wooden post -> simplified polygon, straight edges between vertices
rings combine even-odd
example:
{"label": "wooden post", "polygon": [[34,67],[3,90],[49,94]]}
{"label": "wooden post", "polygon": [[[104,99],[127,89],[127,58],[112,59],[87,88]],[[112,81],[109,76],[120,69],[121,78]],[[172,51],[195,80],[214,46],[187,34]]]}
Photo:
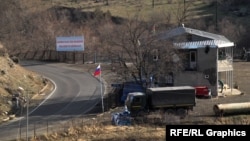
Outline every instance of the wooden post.
{"label": "wooden post", "polygon": [[73,62],[75,65],[76,61],[76,56],[75,58],[76,54],[76,51],[74,51],[73,54]]}
{"label": "wooden post", "polygon": [[21,124],[19,124],[19,140],[21,140]]}
{"label": "wooden post", "polygon": [[47,137],[48,135],[48,120],[47,122]]}
{"label": "wooden post", "polygon": [[34,123],[34,139],[36,139],[36,125]]}
{"label": "wooden post", "polygon": [[83,65],[85,62],[84,56],[85,57],[84,53],[82,53],[82,59],[83,63],[82,61]]}

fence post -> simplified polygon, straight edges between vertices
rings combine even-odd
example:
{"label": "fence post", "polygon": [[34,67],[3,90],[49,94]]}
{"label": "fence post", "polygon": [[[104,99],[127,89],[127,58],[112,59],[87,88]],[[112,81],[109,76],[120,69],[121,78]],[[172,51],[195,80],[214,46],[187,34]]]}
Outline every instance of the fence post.
{"label": "fence post", "polygon": [[64,62],[65,62],[69,61],[67,60],[68,58],[68,54],[65,50],[65,57]]}
{"label": "fence post", "polygon": [[48,135],[48,129],[49,131],[48,126],[48,120],[47,123],[47,137]]}
{"label": "fence post", "polygon": [[52,59],[51,54],[52,50],[49,49],[49,56],[48,54],[49,58],[49,61],[53,60]]}
{"label": "fence post", "polygon": [[19,124],[19,140],[21,140],[21,124]]}
{"label": "fence post", "polygon": [[56,57],[57,61],[61,62],[60,61],[59,52],[58,51],[54,51],[56,52]]}
{"label": "fence post", "polygon": [[85,58],[84,60],[85,56],[83,52],[82,54],[82,59],[83,63],[82,61],[83,65],[85,62]]}
{"label": "fence post", "polygon": [[34,140],[36,137],[36,124],[34,124]]}
{"label": "fence post", "polygon": [[76,51],[74,51],[73,54],[73,62],[75,65],[76,61],[76,56],[75,58],[76,54]]}

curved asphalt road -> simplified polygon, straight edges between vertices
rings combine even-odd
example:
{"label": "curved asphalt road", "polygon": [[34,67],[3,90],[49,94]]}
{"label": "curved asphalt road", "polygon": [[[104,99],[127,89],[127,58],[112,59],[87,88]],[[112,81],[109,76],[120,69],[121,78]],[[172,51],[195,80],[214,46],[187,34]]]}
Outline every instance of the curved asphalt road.
{"label": "curved asphalt road", "polygon": [[[67,67],[61,63],[53,63],[31,62],[22,62],[21,64],[26,68],[30,70],[34,71],[52,80],[56,85],[56,89],[50,94],[46,100],[42,102],[40,106],[32,108],[29,112],[28,121],[27,125],[27,119],[24,114],[24,117],[11,122],[0,126],[0,140],[5,141],[22,138],[26,138],[28,132],[28,136],[34,136],[34,125],[36,125],[36,132],[39,132],[39,127],[46,129],[47,123],[50,125],[54,124],[59,125],[73,117],[78,117],[82,116],[89,111],[94,108],[95,105],[101,101],[101,92],[100,85],[99,81],[95,78],[88,72],[78,71],[74,69]],[[47,131],[41,130],[40,132],[44,134]]]}

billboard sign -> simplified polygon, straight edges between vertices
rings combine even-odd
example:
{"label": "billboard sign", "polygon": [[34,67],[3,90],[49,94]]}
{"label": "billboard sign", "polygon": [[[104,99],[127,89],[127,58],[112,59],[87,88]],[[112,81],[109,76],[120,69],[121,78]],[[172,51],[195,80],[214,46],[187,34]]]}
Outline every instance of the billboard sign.
{"label": "billboard sign", "polygon": [[84,37],[82,36],[73,36],[69,37],[57,37],[56,40],[56,50],[59,51],[84,51]]}

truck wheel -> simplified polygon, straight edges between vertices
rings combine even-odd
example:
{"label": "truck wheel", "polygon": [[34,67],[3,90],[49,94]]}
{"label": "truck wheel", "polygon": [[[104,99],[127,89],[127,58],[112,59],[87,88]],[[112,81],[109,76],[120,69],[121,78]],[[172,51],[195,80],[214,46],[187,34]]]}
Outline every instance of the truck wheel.
{"label": "truck wheel", "polygon": [[181,118],[185,118],[187,114],[187,111],[185,109],[181,108],[177,110],[177,115]]}
{"label": "truck wheel", "polygon": [[166,113],[169,115],[174,115],[175,113],[176,112],[172,109],[168,109],[167,111],[166,109]]}
{"label": "truck wheel", "polygon": [[137,114],[135,119],[138,121],[136,122],[143,123],[146,121],[146,114],[148,114],[144,111],[139,111]]}

